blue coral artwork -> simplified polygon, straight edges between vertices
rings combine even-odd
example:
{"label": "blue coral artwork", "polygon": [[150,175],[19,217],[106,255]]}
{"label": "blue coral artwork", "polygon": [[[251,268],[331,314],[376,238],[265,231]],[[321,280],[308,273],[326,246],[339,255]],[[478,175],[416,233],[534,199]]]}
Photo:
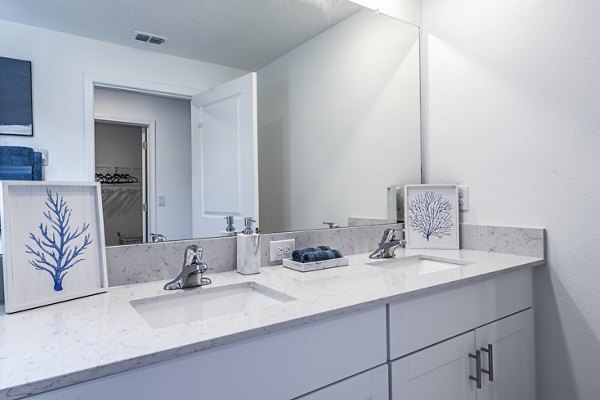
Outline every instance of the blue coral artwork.
{"label": "blue coral artwork", "polygon": [[407,242],[407,248],[432,249],[459,249],[458,195],[458,185],[440,184],[423,184],[421,185],[405,185],[405,238]]}
{"label": "blue coral artwork", "polygon": [[52,279],[53,291],[58,292],[63,291],[63,281],[72,269],[76,267],[85,260],[85,252],[92,243],[91,236],[89,232],[90,224],[85,222],[77,226],[73,226],[71,219],[73,211],[65,199],[58,193],[53,193],[51,189],[46,190],[45,206],[48,210],[43,212],[43,220],[37,227],[37,231],[29,233],[30,244],[26,244],[26,254],[30,255],[28,262],[36,270],[47,273]]}
{"label": "blue coral artwork", "polygon": [[414,231],[419,233],[425,239],[429,241],[433,238],[441,238],[451,235],[454,227],[453,216],[453,205],[451,201],[443,195],[428,191],[423,194],[415,196],[409,203],[408,209],[409,213],[410,228]]}

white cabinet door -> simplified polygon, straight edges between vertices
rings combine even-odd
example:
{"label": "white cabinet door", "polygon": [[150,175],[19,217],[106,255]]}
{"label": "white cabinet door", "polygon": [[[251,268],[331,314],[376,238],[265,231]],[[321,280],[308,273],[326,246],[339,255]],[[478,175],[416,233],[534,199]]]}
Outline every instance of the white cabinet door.
{"label": "white cabinet door", "polygon": [[477,348],[482,350],[482,368],[490,372],[483,374],[483,387],[478,392],[478,400],[500,400],[504,399],[517,400],[535,400],[535,383],[533,309],[529,309],[514,315],[476,329],[476,336]]}
{"label": "white cabinet door", "polygon": [[469,353],[474,353],[475,345],[475,332],[472,331],[400,359],[391,363],[392,395],[391,400],[474,400],[476,396],[476,383],[468,378],[475,373],[475,360],[469,357]]}
{"label": "white cabinet door", "polygon": [[332,385],[296,399],[298,400],[389,400],[388,387],[388,368],[386,364]]}
{"label": "white cabinet door", "polygon": [[258,206],[256,88],[256,73],[251,73],[194,96],[192,100],[192,202],[193,237],[215,236],[226,228],[224,217],[229,215],[237,218],[236,226],[241,226],[241,217],[252,217],[258,221]]}

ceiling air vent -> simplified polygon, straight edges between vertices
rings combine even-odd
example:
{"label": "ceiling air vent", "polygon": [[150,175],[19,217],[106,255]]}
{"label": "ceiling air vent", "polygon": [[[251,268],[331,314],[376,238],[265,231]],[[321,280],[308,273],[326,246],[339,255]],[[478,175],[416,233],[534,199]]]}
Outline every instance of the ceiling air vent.
{"label": "ceiling air vent", "polygon": [[134,34],[134,39],[138,41],[159,45],[161,45],[165,43],[167,39],[167,38],[152,34],[135,31]]}

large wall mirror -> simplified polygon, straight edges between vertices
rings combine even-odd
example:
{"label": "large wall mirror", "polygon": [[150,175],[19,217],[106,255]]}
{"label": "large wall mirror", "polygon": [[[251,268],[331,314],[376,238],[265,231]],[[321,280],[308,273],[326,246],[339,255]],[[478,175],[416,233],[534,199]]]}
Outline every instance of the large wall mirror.
{"label": "large wall mirror", "polygon": [[[58,14],[62,1],[49,0],[24,11],[29,23],[113,42],[131,32],[131,21],[139,19],[160,24],[177,23],[163,48],[129,40],[125,45],[211,62],[215,83],[209,90],[176,92],[145,90],[127,85],[93,84],[93,112],[91,172],[102,182],[107,245],[129,244],[165,238],[171,240],[228,235],[225,216],[233,216],[235,229],[242,230],[242,217],[252,216],[263,233],[389,222],[402,217],[390,208],[390,187],[421,182],[419,47],[419,28],[345,0],[201,0],[180,2],[179,10],[155,0],[144,3],[147,7],[130,7],[137,1],[111,2],[110,7],[102,7],[102,1],[74,3]],[[111,19],[111,29],[102,29],[95,16]],[[28,8],[22,1],[11,6]]]}

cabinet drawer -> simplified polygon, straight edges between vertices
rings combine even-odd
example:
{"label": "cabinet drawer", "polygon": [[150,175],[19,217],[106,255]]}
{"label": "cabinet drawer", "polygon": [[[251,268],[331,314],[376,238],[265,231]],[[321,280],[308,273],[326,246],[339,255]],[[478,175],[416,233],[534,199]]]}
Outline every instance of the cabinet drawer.
{"label": "cabinet drawer", "polygon": [[386,307],[381,307],[281,332],[270,334],[250,340],[152,365],[41,394],[32,398],[39,400],[67,400],[84,399],[88,400],[121,399],[137,399],[176,398],[180,400],[201,398],[225,400],[254,399],[291,399],[377,366],[386,362]]}
{"label": "cabinet drawer", "polygon": [[387,364],[381,366],[314,392],[296,399],[298,400],[389,400],[388,375],[388,369]]}
{"label": "cabinet drawer", "polygon": [[529,268],[496,276],[487,280],[460,286],[437,293],[422,295],[416,298],[395,303],[389,305],[389,359],[393,360],[420,349],[532,306],[532,281],[531,270]]}

